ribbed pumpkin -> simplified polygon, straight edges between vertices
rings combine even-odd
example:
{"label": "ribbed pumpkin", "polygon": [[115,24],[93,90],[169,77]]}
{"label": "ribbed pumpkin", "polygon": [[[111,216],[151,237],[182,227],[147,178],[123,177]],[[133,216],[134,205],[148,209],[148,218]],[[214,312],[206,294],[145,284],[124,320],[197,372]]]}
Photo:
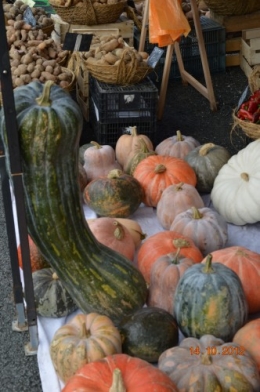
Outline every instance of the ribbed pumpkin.
{"label": "ribbed pumpkin", "polygon": [[[28,240],[30,255],[31,270],[33,272],[40,269],[50,267],[49,263],[47,261],[43,256],[34,242],[30,236],[28,234]],[[21,249],[21,245],[19,244],[17,249],[19,266],[22,270],[23,269],[22,258]]]}
{"label": "ribbed pumpkin", "polygon": [[123,167],[124,172],[128,174],[133,175],[133,173],[140,162],[147,157],[152,155],[156,155],[155,151],[149,149],[147,145],[143,139],[139,139],[139,145],[136,149],[131,152]]}
{"label": "ribbed pumpkin", "polygon": [[174,305],[174,315],[181,331],[185,337],[194,337],[199,338],[206,334],[210,334],[222,339],[226,342],[231,341],[236,332],[246,323],[248,315],[248,307],[245,294],[240,280],[237,274],[227,267],[220,263],[215,263],[211,264],[212,257],[210,253],[205,264],[200,263],[193,266],[186,270],[179,282],[175,292]]}
{"label": "ribbed pumpkin", "polygon": [[158,359],[162,352],[169,348],[178,344],[178,326],[173,316],[168,312],[157,307],[145,307],[135,312],[122,321],[118,328],[119,328],[122,339],[122,349],[123,353],[142,359],[149,362],[154,363],[158,361]]}
{"label": "ribbed pumpkin", "polygon": [[100,217],[100,218],[89,220],[88,223],[90,229],[98,241],[116,251],[122,254],[130,260],[133,261],[135,253],[135,244],[133,239],[127,228],[120,223],[114,218],[106,217]]}
{"label": "ribbed pumpkin", "polygon": [[227,163],[227,162],[231,156],[227,149],[221,146],[217,145],[213,143],[208,143],[197,147],[188,153],[184,158],[194,170],[197,176],[197,182],[196,186],[199,192],[210,193],[213,187],[214,181],[219,171],[223,165]]}
{"label": "ribbed pumpkin", "polygon": [[91,141],[92,147],[87,148],[84,153],[84,164],[83,166],[89,180],[89,182],[102,176],[106,176],[111,170],[116,169],[122,170],[122,166],[116,161],[115,155],[115,151],[112,146],[108,145],[101,145],[95,141]]}
{"label": "ribbed pumpkin", "polygon": [[183,183],[173,184],[167,187],[163,192],[157,206],[156,212],[158,220],[164,229],[169,230],[172,223],[175,217],[180,213],[188,209],[193,206],[200,208],[204,207],[204,202],[197,190],[193,185]]}
{"label": "ribbed pumpkin", "polygon": [[[260,254],[252,251],[244,247],[240,246],[233,246],[218,250],[211,253],[212,257],[212,262],[217,262],[222,264],[234,271],[239,277],[241,281],[246,297],[249,309],[249,313],[256,313],[260,311],[260,297],[259,293],[260,281]],[[202,261],[205,262],[206,258]]]}
{"label": "ribbed pumpkin", "polygon": [[228,238],[228,227],[227,223],[219,213],[212,209],[207,207],[199,208],[199,209],[193,206],[189,209],[178,214],[174,219],[170,227],[171,230],[178,232],[192,239],[197,247],[199,248],[204,256],[214,251],[222,248],[226,245]]}
{"label": "ribbed pumpkin", "polygon": [[229,161],[222,167],[217,176],[211,193],[211,198],[214,208],[230,223],[237,225],[242,225],[255,223],[260,221],[260,200],[258,196],[260,189],[260,181],[259,177],[260,163],[259,155],[260,147],[260,139],[258,139],[253,142],[249,143],[246,147],[231,157]]}
{"label": "ribbed pumpkin", "polygon": [[162,256],[157,259],[154,263],[151,269],[149,291],[147,305],[154,307],[158,307],[167,311],[173,315],[174,309],[174,301],[175,291],[178,283],[181,277],[187,269],[195,263],[190,258],[183,256],[179,254],[180,250],[179,248],[176,253],[169,253]]}
{"label": "ribbed pumpkin", "polygon": [[[49,81],[43,84],[36,81],[24,86],[14,89],[14,96],[20,146],[27,223],[29,233],[43,255],[57,273],[65,287],[81,311],[86,313],[95,311],[110,317],[114,322],[118,322],[128,314],[144,305],[147,295],[147,288],[144,278],[138,269],[125,257],[98,242],[91,232],[84,217],[79,186],[77,179],[78,167],[78,144],[83,123],[83,118],[80,108],[67,92],[63,89]],[[4,112],[1,110],[0,123],[0,130],[8,162],[9,152],[5,122]]]}
{"label": "ribbed pumpkin", "polygon": [[96,361],[85,365],[67,382],[62,392],[88,391],[89,392],[117,392],[121,391],[134,392],[179,392],[174,382],[163,372],[146,361],[124,354],[116,354],[114,355],[110,355],[101,360]]}
{"label": "ribbed pumpkin", "polygon": [[136,126],[133,126],[128,128],[128,132],[127,132],[119,137],[116,143],[115,149],[116,159],[123,168],[131,153],[140,147],[140,140],[142,139],[145,143],[147,146],[149,150],[154,150],[153,144],[151,140],[148,136],[143,134],[139,134]]}
{"label": "ribbed pumpkin", "polygon": [[182,159],[166,156],[154,155],[146,158],[139,163],[134,171],[133,175],[141,184],[144,190],[144,198],[143,202],[148,206],[156,207],[161,197],[162,193],[168,186],[182,182],[195,186],[196,184],[196,174],[189,164]]}
{"label": "ribbed pumpkin", "polygon": [[86,204],[100,216],[111,217],[127,218],[137,210],[143,199],[143,189],[138,180],[120,170],[115,169],[109,172],[108,176],[98,178],[90,182],[85,188],[83,192],[83,197]]}
{"label": "ribbed pumpkin", "polygon": [[121,353],[122,349],[120,333],[109,317],[95,313],[79,314],[73,317],[70,321],[59,328],[54,335],[50,345],[50,354],[53,365],[60,379],[65,382],[72,376],[85,364],[92,362],[113,354]]}
{"label": "ribbed pumpkin", "polygon": [[247,323],[241,328],[238,330],[233,339],[233,342],[240,345],[245,348],[246,351],[249,352],[255,361],[257,365],[259,373],[260,373],[260,318],[259,318],[252,320]]}
{"label": "ribbed pumpkin", "polygon": [[255,363],[252,357],[240,345],[230,342],[226,343],[222,340],[207,334],[198,339],[194,338],[185,338],[178,347],[174,347],[167,350],[160,356],[158,363],[159,369],[169,376],[176,384],[180,391],[205,392],[229,391],[240,392],[258,392],[260,389],[260,377]]}
{"label": "ribbed pumpkin", "polygon": [[63,284],[57,275],[52,268],[43,268],[32,273],[33,286],[34,290],[35,303],[37,314],[44,317],[56,318],[63,317],[67,316],[73,312],[77,309],[77,307],[70,295],[65,288]]}
{"label": "ribbed pumpkin", "polygon": [[195,148],[200,145],[200,142],[198,141],[194,138],[190,136],[188,136],[182,135],[181,130],[177,130],[176,135],[169,137],[165,139],[156,146],[155,151],[157,154],[161,155],[172,156],[174,157],[183,159],[187,154]]}
{"label": "ribbed pumpkin", "polygon": [[150,276],[152,267],[155,262],[159,257],[169,253],[176,252],[179,248],[180,255],[187,257],[192,259],[194,263],[200,263],[203,258],[202,254],[191,239],[178,233],[171,231],[162,231],[164,232],[159,232],[147,238],[142,244],[139,249],[137,256],[137,265],[139,270],[140,270],[146,281],[148,284],[150,281]]}

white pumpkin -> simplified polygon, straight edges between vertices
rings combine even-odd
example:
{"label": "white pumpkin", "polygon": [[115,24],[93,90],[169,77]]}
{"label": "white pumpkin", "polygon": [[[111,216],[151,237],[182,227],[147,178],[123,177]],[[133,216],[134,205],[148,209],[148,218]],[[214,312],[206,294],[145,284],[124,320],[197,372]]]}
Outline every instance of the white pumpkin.
{"label": "white pumpkin", "polygon": [[228,222],[237,225],[253,224],[260,221],[260,141],[259,139],[249,144],[248,145],[230,158],[228,162],[221,168],[214,182],[213,188],[211,192],[211,199],[214,207],[224,218]]}

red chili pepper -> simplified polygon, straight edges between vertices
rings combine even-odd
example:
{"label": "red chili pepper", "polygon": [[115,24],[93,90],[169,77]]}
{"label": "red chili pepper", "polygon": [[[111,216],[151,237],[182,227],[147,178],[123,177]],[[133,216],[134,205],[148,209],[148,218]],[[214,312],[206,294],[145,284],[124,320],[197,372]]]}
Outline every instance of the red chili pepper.
{"label": "red chili pepper", "polygon": [[257,99],[259,102],[260,98],[260,90],[256,90],[258,91],[255,91],[251,97]]}
{"label": "red chili pepper", "polygon": [[259,103],[258,102],[254,100],[250,100],[248,104],[248,112],[251,113],[255,113],[253,112],[257,111],[258,107],[259,107]]}
{"label": "red chili pepper", "polygon": [[253,114],[248,112],[247,110],[241,108],[237,113],[238,118],[239,118],[243,120],[248,120],[252,122],[253,120]]}
{"label": "red chili pepper", "polygon": [[260,110],[258,107],[258,111],[257,109],[253,114],[253,118],[252,122],[255,123],[257,123],[260,118]]}

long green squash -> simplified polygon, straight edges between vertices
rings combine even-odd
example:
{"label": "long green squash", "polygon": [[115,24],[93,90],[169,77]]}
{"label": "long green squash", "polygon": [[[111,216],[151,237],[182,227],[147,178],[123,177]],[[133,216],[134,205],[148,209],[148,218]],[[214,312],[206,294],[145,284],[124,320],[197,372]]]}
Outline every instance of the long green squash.
{"label": "long green squash", "polygon": [[[78,174],[78,145],[82,124],[82,115],[78,106],[70,96],[59,87],[48,82],[43,85],[39,82],[33,82],[27,85],[15,89],[14,94],[19,134],[27,215],[28,231],[44,256],[52,267],[79,308],[84,312],[95,311],[109,316],[116,323],[128,314],[144,306],[147,294],[146,284],[139,270],[124,257],[99,243],[94,237],[87,225],[83,212],[77,178]],[[4,115],[2,110],[0,128],[5,147],[8,155]]]}

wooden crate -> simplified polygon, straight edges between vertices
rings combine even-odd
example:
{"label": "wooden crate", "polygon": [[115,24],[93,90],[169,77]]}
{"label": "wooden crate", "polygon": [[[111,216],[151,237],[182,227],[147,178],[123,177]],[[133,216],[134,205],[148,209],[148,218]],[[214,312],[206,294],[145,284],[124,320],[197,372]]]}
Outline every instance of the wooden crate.
{"label": "wooden crate", "polygon": [[260,11],[250,14],[245,15],[231,16],[219,15],[210,10],[210,17],[217,22],[221,24],[225,28],[226,32],[226,66],[240,66],[240,54],[242,47],[242,31],[244,30],[255,29],[259,28],[260,20]]}
{"label": "wooden crate", "polygon": [[134,22],[131,20],[119,21],[115,23],[103,24],[91,26],[85,25],[75,25],[64,22],[61,18],[56,15],[51,15],[54,20],[54,31],[53,35],[55,35],[56,40],[60,39],[60,43],[63,43],[65,36],[67,32],[75,32],[81,30],[87,29],[85,31],[89,32],[93,32],[95,34],[102,34],[106,32],[110,33],[112,29],[113,31],[118,30],[119,33],[129,45],[129,46],[133,46],[134,28]]}
{"label": "wooden crate", "polygon": [[252,71],[255,65],[260,65],[260,27],[255,29],[242,30],[241,47],[240,66],[244,73],[248,77]]}
{"label": "wooden crate", "polygon": [[247,61],[251,66],[260,64],[260,28],[255,29],[245,30],[242,32],[241,49],[241,53],[242,55]]}

